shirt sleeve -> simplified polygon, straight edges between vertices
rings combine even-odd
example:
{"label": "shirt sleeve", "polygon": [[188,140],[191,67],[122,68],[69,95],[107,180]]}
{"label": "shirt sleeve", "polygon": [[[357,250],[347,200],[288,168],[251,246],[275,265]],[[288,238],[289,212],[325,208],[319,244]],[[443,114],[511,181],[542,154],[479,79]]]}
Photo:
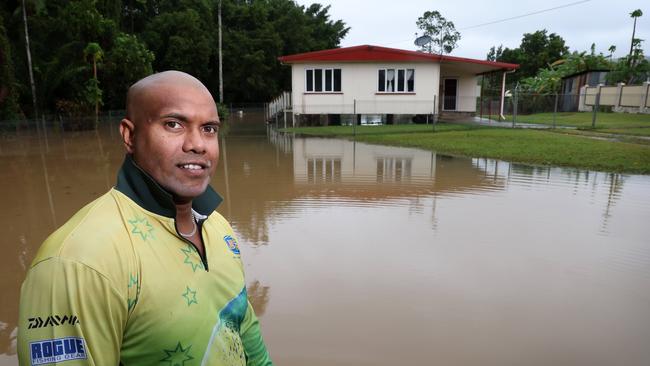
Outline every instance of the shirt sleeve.
{"label": "shirt sleeve", "polygon": [[127,302],[103,275],[81,263],[61,258],[50,258],[37,264],[30,269],[21,288],[18,341],[18,354],[20,365],[32,365],[47,364],[66,361],[65,365],[119,365],[122,336],[128,313]]}
{"label": "shirt sleeve", "polygon": [[240,329],[240,334],[247,360],[247,366],[271,366],[273,365],[265,345],[262,337],[258,320],[250,303],[248,302],[245,316]]}

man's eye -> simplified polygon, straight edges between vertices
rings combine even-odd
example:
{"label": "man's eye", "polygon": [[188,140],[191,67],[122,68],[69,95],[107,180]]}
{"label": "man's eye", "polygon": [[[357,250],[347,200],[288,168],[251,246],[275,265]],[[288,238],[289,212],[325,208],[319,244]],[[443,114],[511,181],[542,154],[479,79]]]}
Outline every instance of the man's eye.
{"label": "man's eye", "polygon": [[180,123],[176,121],[168,121],[165,123],[166,127],[168,127],[172,129],[178,129],[182,127]]}
{"label": "man's eye", "polygon": [[218,126],[212,125],[208,125],[203,127],[204,131],[204,132],[213,134],[218,132]]}

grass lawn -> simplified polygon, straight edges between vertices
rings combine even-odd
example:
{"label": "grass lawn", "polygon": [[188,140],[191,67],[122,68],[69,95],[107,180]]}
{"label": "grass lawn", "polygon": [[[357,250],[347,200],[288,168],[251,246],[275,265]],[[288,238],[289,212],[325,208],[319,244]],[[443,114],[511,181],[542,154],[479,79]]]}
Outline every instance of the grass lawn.
{"label": "grass lawn", "polygon": [[[444,153],[473,157],[495,158],[510,161],[542,165],[565,166],[604,171],[650,174],[650,146],[630,143],[605,141],[568,134],[564,134],[541,130],[493,128],[481,128],[440,124],[436,133],[415,131],[422,126],[405,125],[358,128],[356,140],[372,143],[422,148]],[[351,126],[331,126],[289,129],[288,131],[311,135],[330,136],[352,136]],[[364,133],[366,128],[374,129],[380,127],[384,130]],[[412,129],[404,132],[404,128]]]}
{"label": "grass lawn", "polygon": [[[597,114],[596,121],[596,131],[611,133],[628,134],[635,135],[650,136],[650,114],[606,113],[602,112]],[[593,114],[590,112],[561,112],[556,115],[556,124],[559,126],[570,126],[582,129],[591,129]],[[517,115],[517,122],[549,125],[553,125],[553,113],[539,113],[528,115]],[[507,121],[512,121],[512,116],[506,116]]]}

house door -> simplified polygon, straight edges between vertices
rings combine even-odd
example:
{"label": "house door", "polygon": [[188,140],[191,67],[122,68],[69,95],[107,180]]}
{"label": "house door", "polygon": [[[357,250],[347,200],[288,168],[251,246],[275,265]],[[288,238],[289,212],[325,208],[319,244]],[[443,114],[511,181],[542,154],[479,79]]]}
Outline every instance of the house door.
{"label": "house door", "polygon": [[443,110],[451,111],[455,111],[457,109],[456,105],[457,101],[457,89],[458,79],[444,79],[444,83],[443,88],[444,90]]}

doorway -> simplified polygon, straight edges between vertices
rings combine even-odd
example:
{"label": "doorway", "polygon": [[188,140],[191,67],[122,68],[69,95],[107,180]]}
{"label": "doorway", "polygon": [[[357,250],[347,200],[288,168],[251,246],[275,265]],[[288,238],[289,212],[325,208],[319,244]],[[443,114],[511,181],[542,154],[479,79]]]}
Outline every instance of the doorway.
{"label": "doorway", "polygon": [[443,103],[443,110],[448,111],[455,111],[457,108],[457,99],[458,83],[458,79],[452,78],[446,78],[443,82],[443,93],[444,98]]}

